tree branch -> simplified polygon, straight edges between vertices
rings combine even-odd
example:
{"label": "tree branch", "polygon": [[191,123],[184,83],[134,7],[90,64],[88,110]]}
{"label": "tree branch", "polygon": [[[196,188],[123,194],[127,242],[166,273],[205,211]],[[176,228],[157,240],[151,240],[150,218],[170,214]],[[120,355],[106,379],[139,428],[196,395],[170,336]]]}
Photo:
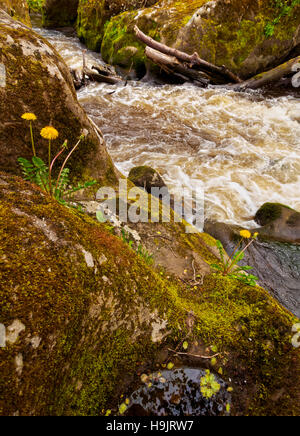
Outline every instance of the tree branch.
{"label": "tree branch", "polygon": [[134,30],[136,35],[139,40],[144,43],[149,47],[159,52],[169,56],[174,57],[180,61],[189,64],[189,69],[200,70],[211,75],[213,75],[227,83],[241,83],[242,81],[239,77],[230,71],[224,66],[220,67],[212,64],[204,60],[199,57],[198,53],[194,53],[193,55],[188,55],[188,54],[173,48],[167,46],[161,43],[156,41],[150,37],[146,35],[135,25]]}

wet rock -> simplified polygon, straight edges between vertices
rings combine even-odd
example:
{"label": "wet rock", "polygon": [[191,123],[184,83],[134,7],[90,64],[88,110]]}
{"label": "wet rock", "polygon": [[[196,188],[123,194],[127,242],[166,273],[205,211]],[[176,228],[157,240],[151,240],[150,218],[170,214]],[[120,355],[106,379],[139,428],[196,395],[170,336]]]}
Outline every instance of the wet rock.
{"label": "wet rock", "polygon": [[125,11],[132,10],[147,6],[153,5],[157,0],[91,0],[87,2],[84,0],[79,0],[77,27],[77,32],[79,37],[87,46],[89,48],[96,51],[100,50],[101,45],[104,32],[104,25],[110,18]]}
{"label": "wet rock", "polygon": [[136,24],[145,33],[161,42],[191,54],[197,51],[201,58],[220,66],[224,65],[234,72],[245,78],[267,70],[277,64],[290,55],[300,42],[299,24],[300,20],[300,5],[296,5],[290,13],[283,16],[274,27],[272,35],[266,36],[266,30],[280,13],[281,9],[275,8],[273,0],[260,1],[246,0],[200,0],[190,1],[160,0],[152,7],[146,8],[141,11],[130,11],[112,18],[106,26],[101,49],[102,55],[106,62],[118,64],[120,60],[119,56],[124,47],[133,46],[138,47],[138,52],[135,56],[133,65],[137,68],[141,64],[145,63],[144,46],[136,41],[133,29]]}
{"label": "wet rock", "polygon": [[72,25],[76,22],[77,16],[77,12],[79,0],[45,0],[43,7],[43,26],[49,28],[64,27]]}
{"label": "wet rock", "polygon": [[2,9],[6,12],[13,18],[16,20],[20,21],[29,26],[31,25],[29,14],[29,12],[28,5],[26,0],[0,0],[0,9]]}
{"label": "wet rock", "polygon": [[127,178],[135,185],[144,189],[150,194],[153,188],[165,188],[167,193],[168,191],[167,186],[158,172],[152,168],[148,166],[141,166],[132,168]]}
{"label": "wet rock", "polygon": [[33,129],[38,156],[47,161],[48,151],[48,141],[41,138],[40,131],[44,126],[52,125],[59,131],[59,138],[52,143],[52,150],[53,154],[59,150],[63,142],[67,139],[70,147],[75,145],[83,131],[87,131],[87,136],[83,140],[78,151],[74,153],[69,163],[71,177],[103,179],[114,181],[116,173],[106,149],[105,143],[99,132],[94,129],[84,111],[78,102],[71,75],[68,68],[56,51],[47,41],[22,24],[15,21],[4,12],[0,10],[0,42],[2,73],[0,71],[0,145],[1,149],[0,164],[0,169],[16,174],[22,174],[17,161],[18,157],[31,158],[32,154],[31,141],[28,122],[21,119],[22,113],[31,112],[37,116],[37,120],[33,124]]}
{"label": "wet rock", "polygon": [[[245,257],[241,264],[253,266],[251,272],[259,278],[259,284],[269,291],[283,306],[300,318],[300,289],[299,285],[300,279],[300,245],[277,241],[272,238],[264,236],[263,229],[254,229],[261,234],[258,239],[253,243],[245,253]],[[239,236],[239,227],[222,223],[206,222],[204,229],[205,231],[221,241],[228,254],[231,255],[236,246]]]}
{"label": "wet rock", "polygon": [[[162,351],[169,355],[168,349],[180,343],[189,331],[190,339],[207,347],[213,344],[226,358],[222,379],[231,379],[235,387],[232,403],[232,414],[299,414],[299,402],[295,402],[300,387],[289,374],[297,374],[300,361],[296,350],[290,343],[292,325],[297,321],[261,288],[249,288],[223,278],[207,277],[201,291],[185,288],[173,278],[169,280],[166,276],[151,268],[124,242],[111,234],[111,228],[97,222],[86,215],[76,214],[52,200],[38,189],[17,177],[1,173],[0,203],[0,324],[6,328],[8,335],[14,334],[13,340],[0,349],[1,370],[0,375],[0,415],[98,415],[109,409],[114,414],[118,413],[120,396],[134,391],[142,373],[156,366]],[[198,235],[184,235],[182,227],[166,224],[166,228],[173,232],[173,237],[183,241],[182,252],[186,254],[186,246],[192,247],[200,257],[215,262],[215,258]],[[187,326],[188,315],[193,310],[195,324]],[[174,396],[171,405],[177,408],[179,398]],[[50,238],[46,229],[50,229],[58,237]],[[276,400],[276,393],[282,389],[286,392]],[[167,382],[168,376],[160,377],[158,383]],[[172,245],[172,239],[166,241],[165,245]],[[43,220],[44,227],[38,225]]]}
{"label": "wet rock", "polygon": [[275,203],[266,203],[258,210],[254,218],[257,223],[262,226],[259,230],[260,234],[285,242],[300,243],[300,213],[284,205]]}

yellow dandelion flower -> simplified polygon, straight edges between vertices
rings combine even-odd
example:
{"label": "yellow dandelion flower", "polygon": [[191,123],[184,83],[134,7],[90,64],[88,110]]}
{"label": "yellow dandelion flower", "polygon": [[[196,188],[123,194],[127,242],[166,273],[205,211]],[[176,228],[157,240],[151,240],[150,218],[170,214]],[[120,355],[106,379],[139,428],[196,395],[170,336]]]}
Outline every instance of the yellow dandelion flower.
{"label": "yellow dandelion flower", "polygon": [[55,140],[59,135],[58,131],[54,128],[50,126],[46,126],[48,127],[43,128],[40,133],[43,138],[50,140]]}
{"label": "yellow dandelion flower", "polygon": [[240,236],[246,239],[250,239],[252,235],[251,234],[248,230],[243,230],[240,232]]}
{"label": "yellow dandelion flower", "polygon": [[25,113],[20,117],[23,119],[29,121],[34,121],[38,118],[34,115],[36,114],[30,113]]}

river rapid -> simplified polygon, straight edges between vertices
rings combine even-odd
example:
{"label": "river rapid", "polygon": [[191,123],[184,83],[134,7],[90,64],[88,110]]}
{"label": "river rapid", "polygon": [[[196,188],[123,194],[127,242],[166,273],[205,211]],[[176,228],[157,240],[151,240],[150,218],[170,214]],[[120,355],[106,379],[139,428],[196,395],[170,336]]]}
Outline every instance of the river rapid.
{"label": "river rapid", "polygon": [[[259,92],[238,93],[233,91],[213,88],[202,89],[189,84],[181,85],[159,85],[149,82],[130,81],[125,85],[92,84],[78,91],[78,99],[88,114],[103,132],[109,152],[117,168],[126,176],[133,166],[150,165],[160,172],[172,193],[180,195],[183,185],[190,191],[205,189],[205,218],[248,226],[253,225],[252,217],[264,202],[281,202],[300,211],[300,94],[277,96],[263,95]],[[86,48],[75,38],[66,36],[59,32],[42,29],[35,29],[52,43],[71,68],[82,68],[82,51]],[[87,62],[91,65],[101,62],[100,55],[87,51]]]}

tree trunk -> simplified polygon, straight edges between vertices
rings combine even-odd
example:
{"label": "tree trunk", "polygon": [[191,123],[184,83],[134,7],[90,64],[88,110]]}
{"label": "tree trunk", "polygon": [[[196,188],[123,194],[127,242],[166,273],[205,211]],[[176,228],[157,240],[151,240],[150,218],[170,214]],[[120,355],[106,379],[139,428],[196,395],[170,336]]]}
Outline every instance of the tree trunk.
{"label": "tree trunk", "polygon": [[240,78],[226,68],[225,66],[219,67],[208,62],[200,58],[198,54],[188,55],[188,54],[173,48],[167,46],[156,41],[150,37],[145,35],[136,25],[134,29],[138,39],[144,43],[149,47],[162,53],[176,58],[179,61],[189,64],[189,69],[200,70],[207,73],[211,76],[216,78],[218,82],[222,81],[225,83],[241,83],[242,81]]}
{"label": "tree trunk", "polygon": [[235,87],[235,89],[239,90],[252,89],[257,89],[269,84],[279,81],[280,79],[293,73],[293,71],[296,75],[297,70],[296,66],[299,65],[300,68],[300,56],[292,59],[285,63],[280,65],[272,70],[262,73],[250,79]]}
{"label": "tree trunk", "polygon": [[175,58],[162,53],[149,47],[146,47],[145,53],[148,58],[162,69],[169,74],[175,75],[185,80],[191,80],[199,83],[203,86],[207,86],[210,81],[210,77],[205,74],[205,73],[195,70],[186,67]]}
{"label": "tree trunk", "polygon": [[[295,75],[300,68],[300,56],[297,57],[269,71],[260,74],[248,80],[243,81],[236,75],[230,71],[224,66],[220,67],[212,64],[200,58],[197,53],[191,55],[165,45],[144,34],[136,25],[135,32],[138,39],[146,44],[145,55],[153,62],[169,74],[178,76],[185,80],[189,80],[205,86],[210,83],[214,85],[228,85],[235,90],[257,89],[267,85],[278,81],[282,78],[291,75],[294,71]],[[298,80],[296,87],[300,85]]]}

